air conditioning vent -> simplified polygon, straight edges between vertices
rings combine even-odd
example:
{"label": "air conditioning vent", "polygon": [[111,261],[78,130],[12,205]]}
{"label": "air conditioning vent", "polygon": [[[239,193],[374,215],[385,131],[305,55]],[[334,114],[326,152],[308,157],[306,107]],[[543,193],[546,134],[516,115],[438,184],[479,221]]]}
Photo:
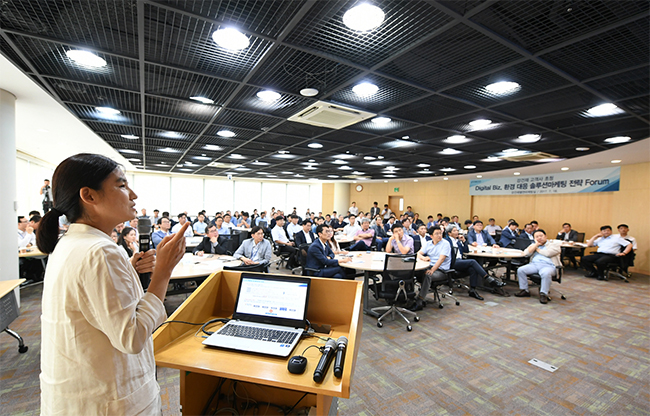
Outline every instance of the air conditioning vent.
{"label": "air conditioning vent", "polygon": [[288,118],[288,120],[296,122],[334,129],[340,129],[370,118],[377,114],[320,101],[316,103]]}
{"label": "air conditioning vent", "polygon": [[541,152],[532,152],[534,153],[517,154],[512,156],[508,156],[507,153],[498,157],[504,160],[516,162],[533,161],[537,161],[547,159],[554,159],[559,157],[552,154]]}

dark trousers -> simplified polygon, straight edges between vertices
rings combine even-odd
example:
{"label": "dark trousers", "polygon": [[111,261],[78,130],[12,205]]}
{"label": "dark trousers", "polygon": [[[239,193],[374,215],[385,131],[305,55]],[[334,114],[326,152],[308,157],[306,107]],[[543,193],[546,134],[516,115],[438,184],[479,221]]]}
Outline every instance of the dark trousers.
{"label": "dark trousers", "polygon": [[280,245],[280,253],[288,253],[290,254],[287,261],[287,268],[291,269],[297,267],[299,264],[297,257],[298,250],[296,247],[284,245]]}
{"label": "dark trousers", "polygon": [[482,268],[476,260],[472,259],[457,259],[454,264],[454,269],[460,272],[465,272],[469,273],[470,281],[470,287],[473,288],[480,285],[481,279],[486,276],[487,276],[487,272]]}
{"label": "dark trousers", "polygon": [[617,258],[615,255],[604,253],[595,253],[590,255],[581,257],[581,265],[589,272],[596,272],[595,265],[598,270],[598,275],[604,278],[607,264],[617,262]]}
{"label": "dark trousers", "polygon": [[575,257],[575,254],[580,252],[580,251],[573,248],[565,247],[564,247],[560,250],[562,250],[561,258],[567,258],[569,261],[571,265],[572,263],[574,267],[577,267],[577,261]]}
{"label": "dark trousers", "polygon": [[49,201],[43,201],[42,206],[43,204],[43,209],[44,213],[43,215],[53,208],[53,202]]}
{"label": "dark trousers", "polygon": [[340,266],[331,266],[333,267],[329,267],[321,269],[316,275],[318,277],[323,277],[343,279],[346,278],[346,274]]}
{"label": "dark trousers", "polygon": [[349,251],[368,251],[371,249],[370,248],[364,241],[360,240],[354,244],[349,247]]}

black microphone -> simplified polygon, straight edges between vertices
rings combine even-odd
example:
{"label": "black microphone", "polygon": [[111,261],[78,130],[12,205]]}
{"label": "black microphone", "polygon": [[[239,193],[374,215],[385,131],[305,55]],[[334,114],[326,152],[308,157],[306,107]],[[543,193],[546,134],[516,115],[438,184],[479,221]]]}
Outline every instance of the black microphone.
{"label": "black microphone", "polygon": [[[151,220],[146,217],[138,218],[139,248],[140,252],[144,253],[150,249],[151,237]],[[148,287],[150,283],[151,277],[151,273],[140,273],[139,275],[142,286],[145,292]]]}
{"label": "black microphone", "polygon": [[338,337],[336,351],[334,367],[334,373],[335,377],[340,378],[342,377],[344,363],[346,350],[348,342],[348,339],[344,336]]}
{"label": "black microphone", "polygon": [[328,369],[334,355],[334,350],[336,347],[336,343],[333,339],[329,339],[326,344],[323,353],[315,370],[313,376],[313,380],[318,383],[322,382],[324,376]]}

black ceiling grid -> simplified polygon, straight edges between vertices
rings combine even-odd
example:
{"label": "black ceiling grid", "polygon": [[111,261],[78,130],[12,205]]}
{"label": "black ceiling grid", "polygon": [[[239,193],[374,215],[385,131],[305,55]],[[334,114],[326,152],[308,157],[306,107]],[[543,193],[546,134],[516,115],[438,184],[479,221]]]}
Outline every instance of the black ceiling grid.
{"label": "black ceiling grid", "polygon": [[[485,172],[528,165],[535,162],[484,162],[508,148],[551,153],[561,158],[571,158],[615,147],[604,140],[616,136],[629,136],[633,142],[649,136],[650,54],[650,1],[496,1],[372,0],[386,14],[383,24],[368,32],[355,32],[344,25],[342,15],[361,0],[262,0],[118,0],[32,1],[6,0],[0,4],[0,52],[139,169],[222,176],[231,171],[238,177],[296,179],[355,179],[398,179]],[[319,100],[366,111],[392,119],[384,126],[368,120],[338,130],[287,121],[290,117]],[[250,41],[248,48],[235,52],[221,48],[211,38],[216,30],[228,27],[238,28]],[[75,63],[65,54],[72,49],[87,49],[107,62],[103,68],[88,68]],[[608,102],[617,105],[623,112],[605,117],[588,117],[587,109]],[[491,94],[485,86],[500,81],[518,82],[520,88],[506,95]],[[351,88],[363,81],[378,85],[376,95],[359,97]],[[263,89],[277,91],[282,98],[269,104],[256,96]],[[522,144],[516,139],[524,134],[541,134],[540,141]],[[482,117],[493,121],[486,129],[477,129],[468,123]],[[445,141],[450,135],[465,135],[470,142],[455,144]],[[208,166],[211,161],[244,167],[248,170]],[[102,114],[96,107],[111,107],[121,112],[114,116]],[[313,98],[300,95],[302,88],[319,89]],[[332,163],[342,154],[350,156],[345,164]],[[202,104],[189,97],[210,98],[214,103]],[[441,154],[444,148],[457,149],[459,154]],[[316,170],[303,169],[314,159]],[[234,132],[234,137],[222,137],[223,130]],[[576,147],[590,147],[588,152],[576,151]],[[385,166],[399,168],[391,174]],[[307,147],[316,141],[322,148]]]}

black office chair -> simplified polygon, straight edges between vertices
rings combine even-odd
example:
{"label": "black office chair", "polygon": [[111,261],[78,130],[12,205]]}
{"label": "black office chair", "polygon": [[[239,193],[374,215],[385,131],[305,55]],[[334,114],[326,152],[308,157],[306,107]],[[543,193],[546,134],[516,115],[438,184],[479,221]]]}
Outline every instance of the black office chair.
{"label": "black office chair", "polygon": [[231,237],[233,236],[227,235],[220,235],[218,238],[218,243],[226,250],[226,254],[231,255],[236,251],[237,247],[236,240]]}
{"label": "black office chair", "polygon": [[383,327],[383,319],[389,314],[394,321],[396,314],[407,322],[407,331],[412,331],[411,323],[405,315],[412,316],[415,322],[419,321],[417,314],[403,307],[409,301],[414,300],[416,296],[415,287],[415,273],[416,259],[415,255],[396,255],[388,254],[385,259],[383,272],[381,274],[381,280],[378,276],[373,276],[374,295],[377,300],[384,299],[388,304],[388,306],[376,307],[371,310],[376,313],[382,313],[377,322],[378,327]]}
{"label": "black office chair", "polygon": [[[559,284],[561,284],[564,266],[556,266],[556,275],[552,277],[552,282]],[[537,287],[541,287],[541,276],[537,273],[535,273],[527,276],[530,281]],[[554,291],[558,292],[563,300],[567,299],[565,295],[560,291],[556,288],[551,287],[549,292]],[[551,302],[551,293],[547,293],[548,299]]]}
{"label": "black office chair", "polygon": [[306,262],[308,250],[311,244],[305,243],[306,244],[301,244],[298,248],[299,257],[299,261],[301,265],[302,273],[303,276],[316,276],[321,269],[307,268],[306,266]]}
{"label": "black office chair", "polygon": [[240,271],[251,272],[268,273],[268,265],[266,264],[263,263],[259,264],[247,265],[243,264],[239,266],[224,266],[223,270],[229,270]]}
{"label": "black office chair", "polygon": [[443,298],[447,295],[451,297],[455,300],[457,305],[459,305],[459,301],[453,294],[453,288],[455,287],[459,289],[462,288],[469,290],[469,286],[466,285],[463,279],[470,274],[467,273],[462,275],[454,268],[457,257],[458,252],[458,248],[451,246],[451,269],[448,271],[442,271],[448,275],[450,282],[449,290],[446,295],[443,292],[442,296]]}
{"label": "black office chair", "polygon": [[[608,279],[613,275],[623,280],[627,283],[629,283],[629,279],[632,274],[628,271],[629,267],[634,266],[634,262],[635,256],[634,250],[632,250],[625,256],[617,257],[616,261],[613,261],[607,264],[605,270],[606,270],[605,275],[606,279]],[[621,248],[621,252],[623,252],[625,248]]]}
{"label": "black office chair", "polygon": [[[447,270],[438,269],[444,274],[440,278],[436,278],[432,276],[431,281],[430,292],[434,294],[434,301],[438,304],[439,309],[443,309],[444,305],[441,300],[448,296],[454,299],[456,306],[459,306],[460,304],[459,300],[453,295],[453,290],[451,290],[455,284],[454,279],[457,273],[455,269],[451,268]],[[450,290],[446,292],[441,288],[446,285]],[[453,248],[452,251],[453,254]]]}
{"label": "black office chair", "polygon": [[281,266],[286,265],[291,255],[291,253],[283,252],[281,252],[280,247],[275,241],[271,239],[270,241],[271,241],[273,248],[273,253],[277,258],[276,260],[271,262],[276,264],[276,270],[279,270]]}

